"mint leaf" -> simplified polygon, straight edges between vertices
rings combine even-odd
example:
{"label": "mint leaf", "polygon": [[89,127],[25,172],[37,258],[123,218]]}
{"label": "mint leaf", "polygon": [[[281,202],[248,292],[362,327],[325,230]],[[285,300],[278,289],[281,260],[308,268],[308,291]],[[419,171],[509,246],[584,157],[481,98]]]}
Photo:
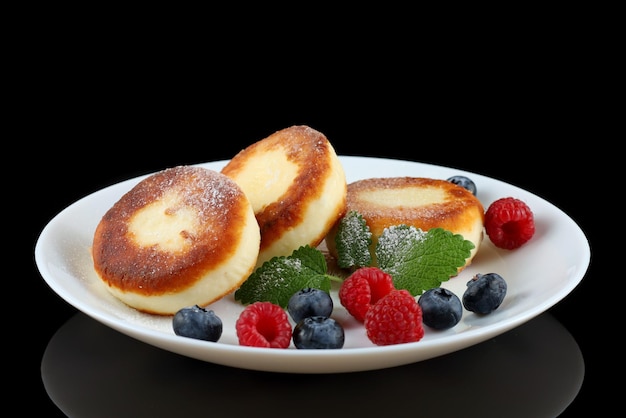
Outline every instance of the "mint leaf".
{"label": "mint leaf", "polygon": [[307,287],[318,288],[329,292],[331,276],[327,275],[327,265],[323,253],[307,245],[297,249],[289,256],[273,257],[255,270],[234,294],[235,300],[239,300],[243,305],[259,301],[268,301],[286,308],[290,297],[299,290]]}
{"label": "mint leaf", "polygon": [[338,255],[337,264],[340,268],[347,268],[369,266],[372,262],[372,256],[369,248],[372,242],[370,230],[361,214],[352,210],[347,213],[341,220],[335,238],[335,243]]}
{"label": "mint leaf", "polygon": [[406,289],[414,296],[420,295],[426,290],[435,287],[439,287],[442,283],[458,273],[458,268],[464,265],[474,246],[472,242],[464,239],[462,235],[453,233],[441,228],[433,228],[426,232],[412,226],[399,225],[386,228],[379,238],[376,248],[376,256],[379,267],[393,277],[395,287],[399,289]]}

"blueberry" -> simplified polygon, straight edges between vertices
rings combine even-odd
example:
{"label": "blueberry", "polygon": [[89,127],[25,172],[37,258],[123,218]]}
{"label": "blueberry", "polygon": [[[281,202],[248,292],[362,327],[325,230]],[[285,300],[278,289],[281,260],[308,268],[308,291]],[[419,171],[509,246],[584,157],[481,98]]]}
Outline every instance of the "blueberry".
{"label": "blueberry", "polygon": [[422,320],[424,324],[432,328],[441,330],[450,328],[454,326],[460,321],[463,311],[463,307],[458,296],[452,292],[444,288],[438,288],[427,289],[419,298],[418,303],[422,310]]}
{"label": "blueberry", "polygon": [[176,335],[192,338],[215,342],[221,337],[223,327],[221,319],[211,310],[207,310],[197,305],[183,308],[176,312],[173,318],[173,329]]}
{"label": "blueberry", "polygon": [[477,190],[475,183],[471,179],[465,176],[460,175],[456,175],[447,179],[447,181],[451,182],[460,186],[466,189],[472,193],[472,194],[476,196]]}
{"label": "blueberry", "polygon": [[296,348],[301,349],[338,349],[343,347],[345,339],[345,335],[344,330],[340,323],[329,317],[325,316],[307,316],[297,323],[293,330],[292,339]]}
{"label": "blueberry", "polygon": [[466,310],[481,314],[489,314],[500,306],[506,294],[507,289],[507,285],[504,279],[498,273],[492,273],[482,274],[478,273],[467,283],[467,287],[462,297],[462,303]]}
{"label": "blueberry", "polygon": [[328,292],[315,288],[304,288],[293,294],[288,301],[287,310],[294,321],[297,323],[306,317],[313,316],[330,316],[333,310],[333,302]]}

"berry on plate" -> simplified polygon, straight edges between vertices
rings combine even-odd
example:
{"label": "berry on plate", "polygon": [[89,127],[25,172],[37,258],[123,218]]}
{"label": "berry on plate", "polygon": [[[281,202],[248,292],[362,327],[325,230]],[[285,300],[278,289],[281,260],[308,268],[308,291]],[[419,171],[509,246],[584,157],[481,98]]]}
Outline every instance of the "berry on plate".
{"label": "berry on plate", "polygon": [[297,323],[293,331],[293,341],[296,348],[301,349],[338,349],[343,347],[345,340],[345,335],[344,330],[340,323],[333,319],[327,316],[308,316]]}
{"label": "berry on plate", "polygon": [[375,344],[380,346],[420,341],[424,334],[424,330],[422,320],[422,312],[420,307],[415,298],[405,289],[393,290],[373,305],[366,313],[364,323],[368,338]]}
{"label": "berry on plate", "polygon": [[176,335],[214,342],[218,341],[222,334],[223,327],[221,319],[211,310],[207,310],[197,305],[180,309],[174,314],[172,322],[173,330]]}
{"label": "berry on plate", "polygon": [[466,189],[472,193],[474,195],[478,194],[477,193],[477,188],[474,182],[474,181],[467,177],[462,175],[457,175],[450,177],[446,180],[448,181],[458,185]]}
{"label": "berry on plate", "polygon": [[348,277],[342,283],[338,293],[340,302],[353,317],[363,323],[367,312],[373,304],[393,290],[394,286],[392,276],[376,267],[361,267],[355,271]]}
{"label": "berry on plate", "polygon": [[422,310],[423,323],[431,328],[441,330],[450,328],[458,324],[462,316],[463,308],[461,301],[458,296],[449,290],[444,288],[439,287],[427,290],[419,297],[418,302]]}
{"label": "berry on plate", "polygon": [[478,273],[467,282],[467,287],[462,297],[462,303],[467,310],[479,314],[489,314],[500,306],[507,292],[507,285],[504,279],[498,273],[492,273],[482,274]]}
{"label": "berry on plate", "polygon": [[496,247],[510,250],[518,248],[531,239],[535,232],[534,214],[526,203],[518,199],[511,197],[504,197],[493,202],[488,208],[485,214],[484,224],[485,230],[491,241]]}
{"label": "berry on plate", "polygon": [[288,316],[285,310],[279,305],[269,302],[265,302],[259,301],[246,306],[236,321],[236,331],[240,345],[248,346],[274,348],[287,348],[291,341],[292,335],[292,331]]}
{"label": "berry on plate", "polygon": [[322,316],[329,317],[333,310],[334,305],[330,294],[326,291],[316,288],[307,287],[300,290],[292,295],[288,301],[287,310],[292,319],[297,323],[306,317],[313,316]]}

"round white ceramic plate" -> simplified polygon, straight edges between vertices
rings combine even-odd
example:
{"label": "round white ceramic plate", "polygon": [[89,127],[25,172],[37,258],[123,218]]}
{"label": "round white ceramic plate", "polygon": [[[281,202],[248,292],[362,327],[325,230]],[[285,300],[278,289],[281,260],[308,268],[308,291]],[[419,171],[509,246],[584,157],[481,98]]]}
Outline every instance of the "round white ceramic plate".
{"label": "round white ceramic plate", "polygon": [[[582,230],[569,216],[549,202],[518,187],[477,174],[451,168],[400,160],[347,156],[340,156],[349,183],[363,178],[404,176],[444,178],[459,174],[472,178],[477,185],[478,197],[486,208],[497,198],[511,196],[525,201],[534,212],[537,233],[521,248],[511,251],[497,249],[486,236],[471,265],[455,277],[441,284],[461,297],[470,278],[477,273],[497,272],[507,280],[508,288],[506,296],[500,307],[490,315],[480,316],[465,310],[461,321],[454,327],[443,332],[426,328],[424,337],[418,342],[388,346],[376,346],[368,340],[363,326],[350,317],[337,301],[336,288],[332,292],[335,302],[333,317],[342,323],[346,332],[344,348],[331,350],[300,350],[291,345],[287,350],[238,346],[234,323],[244,307],[230,295],[209,306],[223,320],[223,334],[218,342],[209,342],[176,336],[172,330],[171,318],[143,314],[125,305],[108,293],[93,269],[90,248],[96,225],[107,210],[126,192],[145,176],[128,180],[103,189],[83,198],[66,208],[50,221],[42,231],[35,248],[35,261],[43,278],[58,295],[85,314],[122,333],[162,349],[204,361],[246,369],[293,373],[330,373],[360,371],[392,367],[424,360],[459,350],[486,340],[522,324],[549,309],[572,291],[584,277],[590,261],[590,246]],[[228,161],[217,161],[198,165],[219,171]]]}

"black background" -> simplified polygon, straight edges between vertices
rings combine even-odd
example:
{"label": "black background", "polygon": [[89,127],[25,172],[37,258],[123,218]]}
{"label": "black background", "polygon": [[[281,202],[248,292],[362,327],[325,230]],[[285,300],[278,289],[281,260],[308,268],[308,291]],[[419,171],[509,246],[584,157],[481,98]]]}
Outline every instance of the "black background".
{"label": "black background", "polygon": [[[602,279],[597,270],[598,214],[596,208],[597,192],[584,184],[591,178],[590,149],[603,146],[596,123],[588,118],[594,106],[587,91],[572,88],[574,77],[562,67],[533,68],[512,72],[503,67],[496,77],[492,68],[476,78],[449,66],[436,80],[430,73],[418,76],[415,68],[403,70],[401,82],[392,73],[376,79],[375,72],[360,75],[357,70],[342,73],[307,57],[276,70],[295,81],[278,83],[241,67],[237,76],[224,77],[229,71],[200,78],[197,72],[187,78],[183,67],[173,75],[145,66],[130,71],[122,62],[92,71],[98,60],[92,58],[83,70],[66,68],[70,73],[37,81],[38,90],[28,105],[35,117],[27,118],[16,141],[21,149],[18,161],[29,175],[23,191],[28,195],[13,209],[24,213],[30,244],[18,252],[27,269],[19,271],[21,311],[30,310],[33,322],[17,327],[29,336],[28,360],[21,365],[20,392],[29,394],[35,402],[19,403],[23,411],[56,410],[41,383],[40,363],[47,344],[58,328],[77,311],[48,288],[34,265],[34,244],[46,223],[69,204],[106,186],[175,165],[227,159],[247,145],[293,124],[309,125],[325,134],[339,154],[396,158],[453,167],[496,178],[528,190],[559,207],[579,224],[591,243],[592,261],[584,280],[571,294],[549,310],[577,340],[585,360],[585,379],[580,392],[565,415],[599,403],[591,394],[603,386],[598,346],[605,338],[594,324],[605,322],[607,318],[595,318],[600,300],[589,301]],[[315,71],[299,77],[298,66],[315,66]],[[17,340],[8,347],[22,353],[24,349]],[[24,179],[24,170],[11,171]]]}

